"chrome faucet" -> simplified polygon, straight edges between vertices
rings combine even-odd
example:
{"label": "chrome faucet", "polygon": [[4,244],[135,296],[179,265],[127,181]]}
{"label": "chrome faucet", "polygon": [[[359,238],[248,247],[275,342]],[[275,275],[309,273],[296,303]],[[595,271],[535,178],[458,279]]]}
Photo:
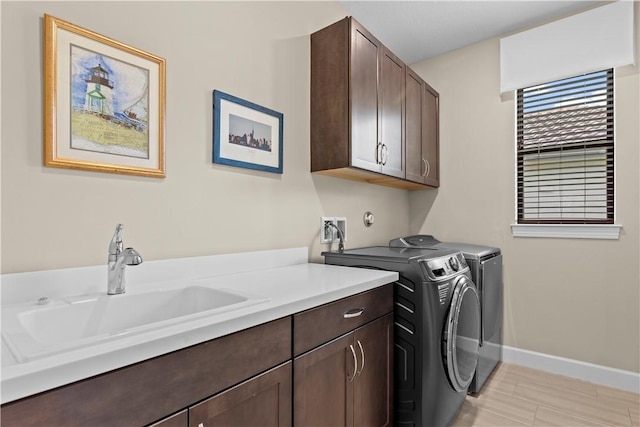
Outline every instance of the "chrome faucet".
{"label": "chrome faucet", "polygon": [[337,231],[339,239],[338,251],[341,253],[344,252],[344,235],[342,230],[335,224],[329,221],[325,221],[325,229],[332,227]]}
{"label": "chrome faucet", "polygon": [[142,258],[138,252],[132,248],[123,249],[123,245],[120,233],[123,228],[123,224],[117,224],[114,235],[109,245],[108,266],[108,288],[107,293],[110,295],[121,294],[125,292],[125,267],[128,265],[138,265],[143,262]]}

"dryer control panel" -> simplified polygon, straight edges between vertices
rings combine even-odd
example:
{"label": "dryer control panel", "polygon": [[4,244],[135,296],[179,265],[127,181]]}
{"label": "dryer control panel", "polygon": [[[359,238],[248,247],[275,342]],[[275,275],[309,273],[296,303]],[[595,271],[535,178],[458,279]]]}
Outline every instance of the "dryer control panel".
{"label": "dryer control panel", "polygon": [[468,271],[468,266],[465,259],[460,252],[454,254],[438,258],[426,259],[422,259],[418,261],[424,273],[430,280],[437,281],[446,280],[454,276]]}

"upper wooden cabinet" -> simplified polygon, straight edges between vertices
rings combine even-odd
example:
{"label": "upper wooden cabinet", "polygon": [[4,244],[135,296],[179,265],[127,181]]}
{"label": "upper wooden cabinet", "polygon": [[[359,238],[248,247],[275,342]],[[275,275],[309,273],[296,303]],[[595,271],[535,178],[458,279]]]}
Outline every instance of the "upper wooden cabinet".
{"label": "upper wooden cabinet", "polygon": [[[347,105],[340,124],[343,129],[334,129],[341,134],[333,142],[339,144],[339,148],[348,147],[348,137],[350,132],[352,141],[351,158],[323,158],[323,144],[319,144],[318,161],[329,161],[328,166],[347,164],[350,159],[352,166],[380,173],[381,169],[378,130],[379,113],[378,108],[378,59],[381,43],[353,21],[350,31],[351,41],[350,67],[345,67],[339,71],[347,85],[339,88],[339,93],[328,93],[330,89],[326,88],[326,97],[321,93],[312,91],[311,98],[312,107],[315,103],[321,103],[337,101],[341,103],[348,102],[349,91],[351,96],[351,106]],[[324,132],[323,127],[322,113],[315,117],[312,112],[312,132],[317,131],[316,135],[321,139]],[[318,70],[316,68],[323,68],[324,64],[316,62],[317,67],[312,64],[312,79],[320,73],[332,72],[324,69]],[[322,44],[314,44],[314,35],[312,35],[312,56],[314,50],[323,49]],[[338,23],[339,26],[348,26],[349,22],[345,20]],[[351,127],[347,118],[351,112]],[[349,155],[348,151],[340,154]]]}
{"label": "upper wooden cabinet", "polygon": [[381,57],[378,92],[379,102],[379,136],[381,173],[400,178],[405,178],[404,124],[405,120],[405,107],[404,98],[406,65],[389,50],[383,47],[381,51]]}
{"label": "upper wooden cabinet", "polygon": [[[432,111],[421,104],[424,98],[422,92],[418,93],[419,103],[418,110],[412,105],[413,110],[408,110],[407,89],[409,84],[407,66],[354,19],[348,17],[311,35],[311,171],[338,177],[409,189],[423,189],[438,185],[436,180],[423,179],[421,170],[409,172],[409,162],[428,163],[433,170],[437,171],[437,154],[429,159],[425,157],[427,149],[423,150],[423,112]],[[419,129],[411,134],[413,139],[410,143],[405,140],[409,133],[408,127]],[[408,149],[421,151],[417,159],[409,156]],[[437,124],[437,116],[426,118]]]}
{"label": "upper wooden cabinet", "polygon": [[406,103],[406,179],[415,182],[435,187],[439,186],[439,94],[411,69],[407,66],[405,95]]}

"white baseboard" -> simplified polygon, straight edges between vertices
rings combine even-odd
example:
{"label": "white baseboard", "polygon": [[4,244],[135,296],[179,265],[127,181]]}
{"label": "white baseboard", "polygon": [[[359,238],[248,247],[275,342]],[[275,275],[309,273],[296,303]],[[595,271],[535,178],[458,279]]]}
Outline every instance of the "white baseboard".
{"label": "white baseboard", "polygon": [[558,374],[594,383],[624,390],[636,393],[640,393],[640,374],[638,373],[603,366],[566,358],[520,349],[507,346],[503,346],[503,362],[515,364],[551,373]]}

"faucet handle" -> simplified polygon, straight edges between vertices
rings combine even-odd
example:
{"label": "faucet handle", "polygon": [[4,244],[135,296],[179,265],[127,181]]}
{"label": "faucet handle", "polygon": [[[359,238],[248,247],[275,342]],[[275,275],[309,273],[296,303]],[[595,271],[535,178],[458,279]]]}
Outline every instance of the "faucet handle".
{"label": "faucet handle", "polygon": [[120,234],[121,231],[124,227],[122,223],[118,223],[115,230],[113,237],[109,245],[109,254],[116,254],[122,252],[123,247],[122,240]]}

